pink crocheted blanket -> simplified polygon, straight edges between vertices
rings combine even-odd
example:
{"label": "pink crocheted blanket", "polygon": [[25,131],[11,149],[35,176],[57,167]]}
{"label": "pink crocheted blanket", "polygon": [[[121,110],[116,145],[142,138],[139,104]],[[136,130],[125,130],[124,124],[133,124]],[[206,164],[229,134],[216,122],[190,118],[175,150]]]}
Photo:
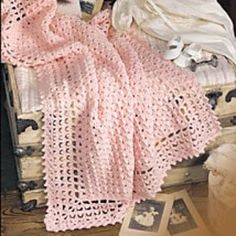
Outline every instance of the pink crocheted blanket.
{"label": "pink crocheted blanket", "polygon": [[151,49],[147,43],[138,38],[134,31],[126,33],[117,33],[111,28],[110,13],[105,11],[97,15],[91,22],[87,23],[75,17],[62,15],[56,12],[56,0],[6,0],[3,7],[2,18],[2,57],[4,62],[22,66],[34,67],[38,78],[44,116],[44,167],[46,184],[47,208],[45,220],[47,231],[62,231],[100,226],[120,222],[130,206],[141,199],[153,197],[156,192],[160,191],[166,171],[178,161],[199,155],[209,141],[213,139],[220,130],[219,123],[211,110],[203,91],[192,74],[183,71],[170,62],[164,60],[158,52]]}

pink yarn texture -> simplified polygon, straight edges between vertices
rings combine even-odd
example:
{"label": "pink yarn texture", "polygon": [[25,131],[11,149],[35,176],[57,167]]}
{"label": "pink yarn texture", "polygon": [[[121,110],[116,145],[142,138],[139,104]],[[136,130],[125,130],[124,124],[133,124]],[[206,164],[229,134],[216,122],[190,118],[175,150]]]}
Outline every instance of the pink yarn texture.
{"label": "pink yarn texture", "polygon": [[127,33],[119,33],[114,31],[111,26],[109,10],[99,13],[91,22],[87,23],[75,17],[63,15],[56,12],[57,4],[55,0],[6,0],[4,4],[2,15],[2,55],[3,61],[14,65],[32,67],[36,72],[40,90],[44,125],[44,168],[46,185],[47,207],[45,222],[48,231],[61,231],[101,226],[121,222],[128,208],[137,201],[154,196],[161,188],[166,171],[178,161],[198,155],[203,152],[205,147],[220,131],[220,125],[212,111],[203,90],[192,75],[178,68],[172,63],[163,59],[159,52],[152,50],[146,42],[138,37],[134,30]]}

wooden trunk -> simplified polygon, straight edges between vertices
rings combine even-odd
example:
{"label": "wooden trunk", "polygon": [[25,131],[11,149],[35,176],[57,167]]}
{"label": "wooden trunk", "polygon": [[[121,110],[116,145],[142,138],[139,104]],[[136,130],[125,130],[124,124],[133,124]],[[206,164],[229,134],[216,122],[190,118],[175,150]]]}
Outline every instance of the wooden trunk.
{"label": "wooden trunk", "polygon": [[[18,90],[13,67],[10,65],[6,65],[6,77],[4,80],[5,89],[7,94],[7,105],[8,113],[11,129],[12,139],[15,150],[16,162],[19,181],[19,188],[22,193],[22,210],[28,210],[36,206],[38,207],[46,205],[45,204],[42,157],[42,120],[43,112],[26,113],[22,113],[20,103]],[[192,183],[206,181],[208,176],[207,170],[203,168],[203,164],[208,156],[208,152],[223,143],[236,143],[236,87],[236,83],[219,86],[205,87],[206,94],[216,113],[223,127],[222,134],[212,143],[207,147],[206,152],[201,157],[183,161],[175,166],[169,171],[167,173],[163,187],[167,187],[187,183]]]}

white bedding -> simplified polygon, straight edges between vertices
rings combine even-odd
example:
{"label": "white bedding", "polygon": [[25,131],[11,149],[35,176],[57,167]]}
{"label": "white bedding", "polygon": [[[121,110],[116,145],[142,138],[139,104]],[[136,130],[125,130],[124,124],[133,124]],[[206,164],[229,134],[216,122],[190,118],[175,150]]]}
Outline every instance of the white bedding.
{"label": "white bedding", "polygon": [[138,26],[141,29],[149,35],[167,41],[177,35],[181,37],[186,45],[194,42],[200,45],[206,51],[223,55],[230,59],[236,66],[236,40],[234,35],[233,24],[230,18],[220,5],[216,0],[136,0],[117,0],[114,5],[112,13],[112,23],[115,29],[123,31],[126,30],[135,22]]}

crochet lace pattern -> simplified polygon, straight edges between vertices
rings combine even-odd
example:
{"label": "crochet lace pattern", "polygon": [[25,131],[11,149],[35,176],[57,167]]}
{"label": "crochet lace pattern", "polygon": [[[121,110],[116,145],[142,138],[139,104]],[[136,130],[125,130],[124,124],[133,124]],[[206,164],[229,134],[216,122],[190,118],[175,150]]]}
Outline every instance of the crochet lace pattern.
{"label": "crochet lace pattern", "polygon": [[47,231],[60,231],[103,226],[121,221],[130,206],[141,199],[153,197],[156,192],[160,191],[166,171],[178,161],[199,155],[210,140],[214,139],[220,130],[219,122],[211,110],[203,90],[192,75],[176,67],[173,63],[166,61],[143,40],[138,38],[133,30],[127,33],[118,33],[111,28],[110,11],[103,11],[87,23],[73,16],[68,16],[57,13],[55,0],[6,0],[4,4],[2,14],[2,55],[3,61],[14,65],[32,67],[36,72],[41,95],[44,126],[44,165],[47,206],[45,221]]}

